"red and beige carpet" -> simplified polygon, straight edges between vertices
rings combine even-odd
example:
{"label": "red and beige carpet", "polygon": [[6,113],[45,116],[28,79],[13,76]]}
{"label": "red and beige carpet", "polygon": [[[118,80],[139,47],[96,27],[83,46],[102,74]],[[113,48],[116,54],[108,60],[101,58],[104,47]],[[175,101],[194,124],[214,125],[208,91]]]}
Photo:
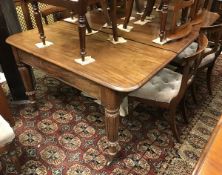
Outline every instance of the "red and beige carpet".
{"label": "red and beige carpet", "polygon": [[[204,74],[200,74],[197,79],[199,105],[196,106],[188,97],[189,125],[185,125],[181,119],[178,111],[178,123],[182,133],[181,137],[182,143],[177,143],[173,137],[168,124],[157,109],[152,109],[139,104],[134,113],[134,117],[131,121],[126,117],[121,119],[121,127],[119,133],[119,138],[121,150],[120,155],[110,166],[106,167],[106,160],[104,154],[107,150],[107,141],[104,128],[104,108],[98,105],[91,99],[80,95],[78,91],[71,87],[61,82],[38,71],[35,71],[37,83],[36,82],[38,110],[34,111],[30,106],[11,106],[16,120],[16,127],[15,125],[17,150],[20,155],[22,170],[24,175],[158,175],[187,175],[191,173],[215,125],[222,110],[222,76],[222,60],[219,60],[214,70],[213,81],[213,96],[209,96],[207,92]],[[13,175],[17,174],[13,166],[5,155],[2,159],[7,164],[5,174],[9,175]],[[167,117],[167,113],[163,115]]]}

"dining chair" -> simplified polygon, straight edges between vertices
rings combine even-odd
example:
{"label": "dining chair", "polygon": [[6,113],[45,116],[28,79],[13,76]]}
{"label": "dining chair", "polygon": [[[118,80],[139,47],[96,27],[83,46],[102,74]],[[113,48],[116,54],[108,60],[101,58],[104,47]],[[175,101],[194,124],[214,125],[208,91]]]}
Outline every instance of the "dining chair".
{"label": "dining chair", "polygon": [[[163,44],[167,42],[179,39],[184,37],[188,35],[192,30],[192,26],[190,22],[191,16],[191,9],[193,8],[194,0],[171,0],[173,1],[165,0],[160,0],[159,4],[157,8],[159,12],[160,24],[160,29],[159,38],[157,38],[154,42]],[[141,17],[141,21],[143,21],[148,17],[150,16],[153,10],[153,8],[156,2],[156,0],[147,0],[146,6],[144,12]],[[170,27],[168,28],[167,29],[168,22]]]}
{"label": "dining chair", "polygon": [[[12,163],[14,164],[18,174],[19,172],[20,174],[20,164],[15,150],[16,150],[14,141],[15,139],[15,135],[14,131],[12,127],[13,125],[14,127],[15,123],[12,117],[6,98],[0,84],[0,158],[2,157],[4,153],[7,153],[9,156]],[[3,161],[1,161],[3,167],[5,167]],[[4,169],[6,168],[2,168]]]}
{"label": "dining chair", "polygon": [[[192,30],[191,20],[190,13],[192,6],[194,2],[193,0],[181,0],[177,2],[174,2],[174,4],[172,8],[172,16],[170,24],[170,28],[168,32],[170,34],[166,34],[166,23],[165,21],[166,19],[161,20],[160,29],[160,37],[166,38],[166,39],[171,41],[179,39],[189,35]],[[165,15],[162,12],[161,11],[161,16]]]}
{"label": "dining chair", "polygon": [[[150,106],[157,107],[169,110],[169,122],[171,126],[173,133],[175,137],[178,142],[180,141],[179,136],[179,132],[176,123],[176,110],[180,103],[183,103],[185,93],[189,86],[191,85],[196,74],[197,69],[201,61],[203,52],[207,46],[208,42],[207,37],[201,32],[197,40],[198,46],[197,51],[190,56],[183,59],[183,65],[184,65],[182,73],[175,72],[169,69],[165,68],[160,71],[149,81],[139,89],[129,94],[128,98],[129,102],[129,116],[133,115],[132,114],[132,107],[134,101],[145,103]],[[187,120],[185,113],[184,104],[183,107],[183,117],[186,122]]]}
{"label": "dining chair", "polygon": [[65,8],[51,5],[47,5],[47,6],[40,10],[41,14],[44,19],[46,25],[47,24],[48,26],[48,21],[47,17],[52,14],[54,18],[54,21],[56,21],[60,19],[61,18],[56,17],[56,18],[54,17],[59,15],[57,14],[67,11]]}
{"label": "dining chair", "polygon": [[191,11],[191,16],[192,20],[193,20],[204,11],[206,10],[210,10],[213,2],[213,0],[194,0],[194,4]]}
{"label": "dining chair", "polygon": [[[33,28],[33,26],[31,18],[28,4],[30,2],[27,0],[14,0],[14,2],[16,6],[20,6],[22,10],[22,11],[25,21],[27,29],[29,30]],[[45,24],[48,24],[48,21],[47,16],[51,15],[51,14],[55,16],[55,14],[60,13],[65,11],[67,9],[61,8],[63,7],[59,7],[48,5],[45,7],[40,9],[41,14],[45,22]],[[55,21],[60,19],[54,18],[54,20],[56,20]]]}
{"label": "dining chair", "polygon": [[[203,58],[198,68],[198,72],[202,70],[207,69],[206,75],[206,79],[208,91],[211,96],[212,94],[212,89],[211,80],[213,68],[215,64],[215,63],[219,56],[222,50],[221,44],[222,44],[221,40],[222,38],[222,24],[217,24],[219,25],[215,25],[207,27],[203,27],[199,30],[202,32],[206,33],[207,36],[209,41],[208,47],[205,50],[203,56]],[[180,70],[182,66],[181,64],[183,60],[184,56],[188,56],[194,53],[197,48],[197,43],[193,42],[182,52],[181,52],[178,56],[171,64],[178,67]],[[193,92],[194,101],[197,103],[197,101],[195,95],[197,93]],[[192,88],[194,88],[193,90],[195,91],[195,87]]]}
{"label": "dining chair", "polygon": [[[160,16],[160,29],[159,40],[154,40],[154,42],[163,44],[167,42],[179,39],[187,36],[192,30],[192,26],[201,22],[202,22],[204,14],[205,11],[210,9],[210,8],[212,4],[212,0],[171,0],[173,1],[165,0],[160,0],[160,4],[157,8],[159,12]],[[147,3],[143,14],[141,17],[141,21],[145,20],[147,16],[150,16],[153,10],[153,8],[156,2],[156,0],[147,0]],[[167,26],[167,23],[169,23],[170,27],[168,30]]]}

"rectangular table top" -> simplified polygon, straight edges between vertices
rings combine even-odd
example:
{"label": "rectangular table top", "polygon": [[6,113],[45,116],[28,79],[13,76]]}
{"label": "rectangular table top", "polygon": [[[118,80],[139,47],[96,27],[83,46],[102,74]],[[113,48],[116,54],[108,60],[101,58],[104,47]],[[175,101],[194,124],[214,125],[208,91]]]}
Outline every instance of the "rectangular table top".
{"label": "rectangular table top", "polygon": [[55,23],[44,27],[47,40],[55,43],[52,46],[40,49],[35,46],[35,44],[40,42],[39,35],[37,29],[31,30],[11,36],[7,39],[7,43],[17,48],[33,55],[39,59],[44,65],[44,61],[49,62],[71,72],[117,91],[129,92],[139,88],[145,83],[154,75],[172,60],[177,55],[174,52],[136,42],[128,40],[128,43],[114,45],[107,40],[109,35],[101,32],[86,37],[86,48],[87,54],[93,57],[96,61],[88,65],[83,66],[75,62],[74,59],[80,57],[79,50],[79,39],[77,29],[77,25],[71,24],[64,22],[57,22]]}
{"label": "rectangular table top", "polygon": [[74,59],[79,58],[79,39],[77,25],[64,22],[58,22],[44,27],[47,40],[52,42],[55,44],[46,48],[40,49],[35,46],[36,43],[40,42],[38,33],[36,29],[13,35],[7,39],[8,43],[13,46],[36,56],[41,60],[49,62],[61,67],[62,68],[97,83],[117,91],[128,92],[138,89],[160,70],[164,67],[171,61],[198,36],[198,33],[200,26],[207,26],[212,24],[219,17],[217,13],[208,12],[203,22],[195,27],[191,34],[183,39],[162,45],[155,44],[151,40],[158,36],[159,30],[158,23],[154,22],[141,26],[134,25],[135,28],[129,33],[125,32],[121,32],[121,35],[127,39],[127,43],[114,45],[107,40],[111,31],[106,29],[101,28],[104,23],[103,18],[98,16],[103,14],[90,13],[90,14],[87,18],[92,25],[92,27],[98,28],[99,26],[101,32],[86,37],[86,47],[87,55],[89,55],[96,59],[96,62],[83,66],[75,62]]}

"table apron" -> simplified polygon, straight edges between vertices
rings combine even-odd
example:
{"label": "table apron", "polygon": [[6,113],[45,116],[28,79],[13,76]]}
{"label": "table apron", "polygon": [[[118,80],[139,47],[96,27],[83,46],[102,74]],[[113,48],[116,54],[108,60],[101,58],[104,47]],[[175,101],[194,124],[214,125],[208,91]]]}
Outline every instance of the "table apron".
{"label": "table apron", "polygon": [[55,78],[60,80],[65,83],[82,91],[85,92],[91,96],[95,97],[95,98],[100,100],[101,98],[101,91],[104,87],[90,80],[80,76],[74,73],[60,67],[52,63],[50,63],[41,59],[40,58],[29,53],[23,51],[19,49],[17,49],[17,54],[20,61],[35,68],[37,68],[51,75]]}

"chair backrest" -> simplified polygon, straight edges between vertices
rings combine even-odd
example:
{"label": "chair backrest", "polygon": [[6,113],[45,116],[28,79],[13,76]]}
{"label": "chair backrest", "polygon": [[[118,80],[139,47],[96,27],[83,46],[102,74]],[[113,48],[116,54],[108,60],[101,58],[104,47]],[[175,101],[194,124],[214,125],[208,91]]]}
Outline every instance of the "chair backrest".
{"label": "chair backrest", "polygon": [[13,119],[12,116],[11,111],[10,113],[9,104],[8,106],[7,100],[0,84],[0,113],[3,118],[7,121],[8,121],[11,126],[15,126],[13,125],[15,124]]}
{"label": "chair backrest", "polygon": [[28,4],[28,0],[14,0],[15,5],[17,6],[21,6],[22,12],[23,13],[26,25],[26,26],[28,30],[33,29],[33,26],[31,18],[29,9]]}
{"label": "chair backrest", "polygon": [[180,100],[184,95],[187,89],[194,78],[196,74],[198,68],[201,62],[204,51],[208,44],[208,40],[205,34],[201,33],[200,34],[197,40],[198,46],[198,47],[195,53],[194,54],[183,59],[183,64],[182,62],[183,68],[182,73],[183,75],[180,89],[178,95],[175,99]]}
{"label": "chair backrest", "polygon": [[191,18],[193,19],[202,12],[206,10],[209,10],[210,11],[213,1],[214,0],[194,0],[194,3],[192,7],[191,14]]}
{"label": "chair backrest", "polygon": [[180,24],[181,24],[180,26],[184,25],[184,26],[190,23],[190,14],[191,8],[194,2],[194,0],[181,0],[177,2],[176,1],[173,9],[173,18],[171,28],[171,33],[175,33],[175,31],[177,27],[178,20],[180,20]]}
{"label": "chair backrest", "polygon": [[210,54],[215,53],[215,59],[212,61],[215,61],[220,54],[222,50],[222,24],[218,24],[216,25],[215,25],[207,27],[202,27],[200,30],[201,32],[206,34],[209,41],[210,41],[209,43],[209,47],[213,48],[212,49],[211,51],[204,53],[203,57],[205,57]]}

